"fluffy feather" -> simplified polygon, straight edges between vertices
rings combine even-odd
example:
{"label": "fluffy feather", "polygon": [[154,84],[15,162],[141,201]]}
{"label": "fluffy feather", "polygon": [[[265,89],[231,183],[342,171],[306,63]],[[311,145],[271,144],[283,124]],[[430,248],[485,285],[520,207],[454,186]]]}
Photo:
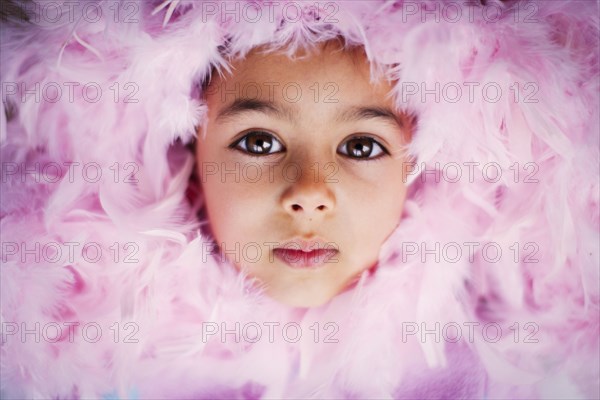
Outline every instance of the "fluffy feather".
{"label": "fluffy feather", "polygon": [[[481,13],[485,6],[463,7],[458,21],[423,16],[424,11],[448,8],[447,2],[353,1],[292,3],[306,11],[298,22],[286,21],[284,12],[290,3],[238,2],[237,6],[262,10],[263,19],[251,22],[226,15],[222,2],[171,0],[160,2],[79,2],[102,11],[98,22],[63,14],[60,22],[48,23],[39,8],[29,10],[29,22],[3,21],[1,62],[2,98],[1,120],[2,190],[0,226],[2,233],[1,321],[3,334],[0,390],[3,398],[452,398],[599,398],[599,262],[598,9],[596,2],[540,1],[487,1],[487,11],[501,10],[503,17],[491,23]],[[197,85],[213,71],[227,70],[223,50],[242,56],[258,44],[278,48],[291,41],[289,51],[340,35],[365,47],[375,79],[381,73],[394,80],[395,105],[416,115],[419,123],[409,151],[419,166],[441,170],[450,163],[473,163],[473,178],[452,182],[415,172],[402,221],[381,250],[378,269],[322,307],[306,310],[288,309],[266,298],[258,287],[224,261],[206,255],[207,239],[196,216],[201,201],[190,205],[185,196],[194,160],[185,147],[206,117],[206,107],[197,100]],[[279,329],[273,341],[220,341],[218,335],[202,340],[206,323],[216,322],[232,330],[236,323],[257,323],[268,334],[265,323],[297,323],[304,334],[296,343],[284,340]],[[451,82],[496,82],[504,92],[499,102],[487,100],[478,88],[470,101],[466,87],[457,103],[407,93],[408,84],[443,87]],[[408,242],[432,248],[438,243],[480,243],[471,258],[466,251],[457,262],[439,262],[408,250]],[[50,253],[40,261],[12,247],[32,249],[50,243],[77,243],[75,255]],[[51,323],[73,323],[54,341],[21,335],[23,329]],[[462,339],[456,342],[421,334],[437,324],[462,326]],[[56,103],[24,92],[54,82],[65,91]],[[76,168],[72,177],[64,163],[98,166],[102,178],[93,183]],[[499,262],[489,261],[481,246],[493,240],[506,252]],[[313,338],[316,326],[322,336],[324,326],[337,327],[335,343]],[[499,165],[500,180],[486,179],[486,164]],[[84,243],[95,243],[102,257],[80,253]],[[488,334],[503,330],[497,341],[482,336],[481,327],[494,323]],[[135,181],[126,180],[128,162],[135,171]],[[102,96],[92,103],[93,89],[100,88]],[[68,82],[78,83],[67,97]],[[475,328],[472,341],[467,326]]]}

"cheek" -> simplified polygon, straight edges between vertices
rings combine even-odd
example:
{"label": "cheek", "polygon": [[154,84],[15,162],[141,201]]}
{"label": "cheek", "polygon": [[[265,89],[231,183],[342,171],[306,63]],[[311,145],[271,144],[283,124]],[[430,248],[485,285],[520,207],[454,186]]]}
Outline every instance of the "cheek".
{"label": "cheek", "polygon": [[378,179],[372,179],[362,184],[346,188],[347,192],[346,201],[356,223],[360,224],[359,230],[366,243],[372,244],[370,252],[379,252],[378,248],[393,231],[397,226],[401,218],[406,192],[406,187],[399,176],[388,171],[381,171],[377,175]]}
{"label": "cheek", "polygon": [[[239,218],[241,210],[245,209],[245,202],[231,185],[226,185],[218,181],[218,179],[210,179],[202,185],[205,194],[206,206],[208,213],[209,221],[217,239],[221,240],[224,234],[229,232],[233,226],[234,221],[239,226],[245,222]],[[228,233],[224,236],[230,236]]]}
{"label": "cheek", "polygon": [[[264,221],[269,202],[265,195],[268,191],[259,189],[260,183],[252,183],[240,178],[232,173],[228,175],[216,174],[207,178],[202,184],[209,222],[216,239],[220,242],[243,242],[249,240],[257,228],[263,225],[260,221]],[[232,167],[224,171],[234,171]]]}
{"label": "cheek", "polygon": [[400,177],[398,177],[398,181],[394,181],[387,184],[382,185],[382,191],[384,194],[381,199],[381,208],[383,211],[381,212],[382,220],[382,226],[385,226],[385,237],[389,236],[399,223],[404,207],[404,203],[406,195],[406,185],[402,182]]}

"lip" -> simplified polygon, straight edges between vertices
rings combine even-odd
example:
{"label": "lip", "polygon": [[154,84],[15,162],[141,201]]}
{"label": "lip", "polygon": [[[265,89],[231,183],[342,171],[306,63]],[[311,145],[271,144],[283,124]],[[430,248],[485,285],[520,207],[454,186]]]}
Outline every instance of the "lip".
{"label": "lip", "polygon": [[305,252],[309,252],[315,250],[327,249],[330,250],[337,250],[335,243],[329,242],[319,238],[314,237],[310,239],[295,238],[289,241],[283,243],[276,249],[297,250],[301,250]]}
{"label": "lip", "polygon": [[273,250],[273,254],[278,258],[290,266],[296,268],[304,268],[319,267],[329,263],[333,262],[332,258],[339,252],[333,249],[320,249],[307,252],[300,250],[283,249],[277,248]]}
{"label": "lip", "polygon": [[334,243],[326,242],[321,239],[313,239],[309,240],[299,239],[295,239],[284,243],[279,247],[273,249],[273,255],[293,268],[313,268],[322,266],[328,263],[333,263],[338,261],[333,257],[339,253]]}

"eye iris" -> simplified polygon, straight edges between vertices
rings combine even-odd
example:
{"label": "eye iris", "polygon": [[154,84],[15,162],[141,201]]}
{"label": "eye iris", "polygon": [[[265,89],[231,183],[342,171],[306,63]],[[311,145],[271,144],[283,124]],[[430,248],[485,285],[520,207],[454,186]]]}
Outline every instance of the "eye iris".
{"label": "eye iris", "polygon": [[247,146],[249,151],[253,153],[260,154],[267,153],[272,146],[271,139],[268,135],[254,134],[256,135],[250,135],[247,139]]}
{"label": "eye iris", "polygon": [[[372,144],[370,140],[366,138],[360,138],[358,139],[354,139],[348,142],[347,146],[351,147],[350,148],[349,154],[356,157],[367,157],[371,154],[372,150]],[[351,143],[356,143],[352,146]]]}

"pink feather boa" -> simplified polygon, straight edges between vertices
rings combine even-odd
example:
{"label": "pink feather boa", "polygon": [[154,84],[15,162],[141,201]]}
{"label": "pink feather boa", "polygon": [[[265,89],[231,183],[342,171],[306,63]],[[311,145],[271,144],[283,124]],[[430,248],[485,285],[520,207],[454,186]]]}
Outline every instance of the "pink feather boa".
{"label": "pink feather boa", "polygon": [[[591,1],[486,2],[486,6],[444,2],[358,1],[319,2],[232,3],[170,0],[161,2],[79,2],[56,13],[49,2],[28,3],[29,22],[17,21],[9,3],[3,3],[1,72],[2,86],[1,153],[2,157],[1,398],[599,398],[599,223],[598,3]],[[398,105],[418,114],[419,125],[410,149],[420,164],[447,174],[437,180],[415,173],[402,222],[382,248],[378,269],[324,306],[306,310],[281,307],[250,286],[232,267],[206,255],[207,237],[201,233],[196,215],[202,199],[190,204],[186,193],[194,159],[184,145],[192,140],[206,113],[195,88],[214,66],[224,66],[220,45],[242,55],[258,44],[292,41],[297,45],[338,35],[364,45],[374,66],[393,65]],[[457,261],[452,250],[439,260],[421,250],[434,249],[435,243],[479,243],[469,255],[465,246]],[[440,83],[442,101],[431,94],[422,102],[420,85],[433,89]],[[453,182],[452,162],[473,176]],[[458,84],[464,90],[458,101],[448,101]],[[479,83],[469,100],[467,83]],[[494,260],[496,245],[504,249],[499,261]],[[495,87],[503,91],[496,102]]]}

